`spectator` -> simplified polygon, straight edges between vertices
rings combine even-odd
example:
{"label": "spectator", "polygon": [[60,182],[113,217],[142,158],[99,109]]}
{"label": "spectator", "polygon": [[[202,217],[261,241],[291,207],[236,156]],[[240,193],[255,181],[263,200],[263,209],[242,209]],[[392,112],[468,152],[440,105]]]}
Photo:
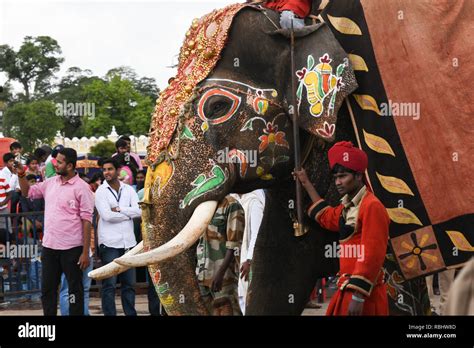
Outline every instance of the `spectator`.
{"label": "spectator", "polygon": [[137,165],[134,159],[130,157],[128,153],[120,153],[113,158],[119,166],[119,175],[118,179],[124,183],[129,185],[133,185],[134,179],[137,172]]}
{"label": "spectator", "polygon": [[39,168],[41,175],[44,180],[45,177],[45,170],[46,162],[51,151],[46,151],[46,147],[47,147],[51,150],[48,146],[44,146],[34,150],[33,156],[37,158],[38,160]]}
{"label": "spectator", "polygon": [[47,158],[51,155],[52,151],[52,148],[48,145],[42,145],[40,148],[46,152],[46,158]]}
{"label": "spectator", "polygon": [[[120,141],[120,147],[124,148],[123,147],[123,141],[125,141],[126,147],[126,151],[124,152],[128,152],[132,158],[134,158],[139,170],[142,170],[143,168],[140,157],[139,155],[131,151],[131,140],[128,136],[124,135],[123,135],[117,140]],[[120,151],[125,151],[122,149],[123,150],[119,150],[117,147],[117,141],[116,143],[116,147],[117,151],[118,152],[111,156],[113,157],[118,153],[120,153]]]}
{"label": "spectator", "polygon": [[457,315],[470,316],[474,315],[474,258],[470,258],[472,259],[466,263],[460,271],[452,285],[449,291],[448,298],[445,304],[443,315]]}
{"label": "spectator", "polygon": [[117,152],[111,156],[114,157],[119,154],[122,154],[129,153],[129,148],[128,144],[125,140],[121,139],[118,139],[115,144],[116,150]]}
{"label": "spectator", "polygon": [[136,175],[135,180],[135,190],[138,192],[144,188],[144,185],[146,176],[146,172],[143,170],[139,170]]}
{"label": "spectator", "polygon": [[[31,258],[28,273],[31,289],[41,289],[41,274],[42,270],[41,257],[41,249],[42,251],[41,240],[42,232],[44,224],[44,214],[39,214],[37,215],[29,216],[24,220],[26,223],[26,229],[28,234],[27,238],[30,244],[38,245],[38,254]],[[32,212],[36,211],[40,212],[44,212],[44,199],[31,199],[21,196],[20,201],[22,212]],[[30,187],[37,184],[36,177],[30,174],[26,176],[26,178]],[[41,299],[41,294],[28,294],[29,300],[36,301]]]}
{"label": "spectator", "polygon": [[[9,185],[11,184],[13,176],[16,175],[16,167],[15,169],[16,163],[16,156],[11,153],[5,153],[3,156],[3,160],[5,167],[0,171],[0,175],[4,178]],[[13,186],[12,189],[14,189]]]}
{"label": "spectator", "polygon": [[42,178],[41,172],[39,168],[39,162],[37,158],[33,156],[28,158],[27,157],[26,164],[27,168],[26,173],[27,177],[29,175],[34,175],[37,182],[43,181]]}
{"label": "spectator", "polygon": [[15,160],[23,165],[25,165],[26,161],[26,158],[23,157],[22,154],[23,149],[21,144],[18,142],[14,142],[10,144],[10,152],[15,156]]}
{"label": "spectator", "polygon": [[98,188],[103,183],[104,179],[103,173],[101,171],[99,172],[94,173],[90,179],[90,183],[89,184],[91,188],[91,190],[95,193]]}
{"label": "spectator", "polygon": [[119,174],[119,180],[128,184],[131,185],[133,184],[136,173],[138,166],[137,161],[130,155],[129,148],[129,144],[125,140],[120,138],[116,142],[115,144],[117,152],[111,156],[118,162],[120,167]]}
{"label": "spectator", "polygon": [[[5,166],[0,172],[0,215],[9,214],[8,205],[11,201],[13,196],[13,191],[14,189],[11,185],[12,181],[15,186],[15,180],[12,180],[15,171],[14,164],[15,166],[15,156],[11,153],[5,153],[3,156],[3,161]],[[0,228],[4,228],[11,234],[11,226],[8,221],[7,217],[0,217]]]}
{"label": "spectator", "polygon": [[433,312],[437,314],[445,315],[444,311],[446,303],[451,286],[454,281],[455,277],[455,269],[448,269],[438,273],[438,280],[440,295],[439,308],[435,307],[433,284],[434,275],[427,276],[426,279],[427,288],[428,292],[428,296],[430,300],[432,313]]}
{"label": "spectator", "polygon": [[77,154],[75,150],[70,148],[63,148],[58,151],[56,158],[56,171],[57,175],[45,181],[29,187],[24,169],[18,169],[18,173],[23,196],[33,199],[45,198],[45,220],[42,257],[42,301],[44,315],[55,316],[57,312],[58,289],[62,271],[66,274],[70,291],[70,311],[72,315],[84,315],[84,295],[82,281],[83,270],[89,266],[89,252],[92,216],[94,204],[93,195],[87,184],[81,180],[75,171],[77,159]]}
{"label": "spectator", "polygon": [[[113,159],[108,159],[103,161],[102,166],[105,180],[103,184],[97,189],[95,199],[96,206],[99,216],[98,233],[99,253],[104,265],[110,263],[116,258],[120,257],[137,244],[134,232],[133,218],[140,217],[141,213],[138,203],[138,197],[132,187],[121,182],[118,178],[119,164]],[[129,316],[136,315],[135,304],[135,292],[134,288],[135,276],[135,270],[132,268],[118,275],[121,285],[121,294],[122,304],[125,315]],[[116,316],[115,297],[115,287],[117,275],[103,280],[102,285],[102,309],[105,316]]]}
{"label": "spectator", "polygon": [[[20,200],[21,208],[22,212],[44,212],[44,198],[35,199],[31,199],[26,197],[21,196]],[[44,221],[44,215],[40,214],[38,215],[28,216],[29,224],[34,224],[37,229],[42,229]],[[28,174],[26,177],[29,187],[35,186],[38,182],[36,176],[32,174]],[[33,226],[28,226],[27,230],[31,230]]]}
{"label": "spectator", "polygon": [[292,22],[295,29],[303,28],[305,24],[304,19],[306,17],[310,14],[312,2],[312,0],[271,0],[263,2],[263,6],[281,12],[280,17],[280,24],[283,29],[291,29]]}
{"label": "spectator", "polygon": [[265,205],[265,193],[263,189],[261,189],[245,194],[239,195],[238,199],[244,209],[245,215],[245,227],[240,257],[240,262],[241,266],[240,271],[240,277],[238,285],[239,303],[241,311],[245,316],[245,311],[248,288],[251,280],[251,264],[253,257],[253,252],[260,226],[262,222]]}
{"label": "spectator", "polygon": [[64,145],[56,145],[52,151],[52,152],[50,156],[46,161],[44,178],[50,178],[56,175],[56,171],[55,167],[57,162],[56,158],[59,152],[64,149]]}
{"label": "spectator", "polygon": [[7,208],[12,196],[12,190],[10,186],[10,181],[12,173],[14,164],[14,156],[10,153],[5,153],[3,156],[3,160],[5,164],[5,168],[0,171],[0,230],[5,230],[11,233],[10,225],[8,222],[7,217],[1,216],[9,213]]}
{"label": "spectator", "polygon": [[[16,173],[19,166],[23,167],[25,162],[24,158],[21,156],[21,152],[18,152],[18,148],[14,148],[14,150],[17,150],[13,170],[9,184],[12,190],[12,194],[10,204],[10,213],[17,214],[20,210],[20,198],[21,196],[19,183],[17,174]],[[11,217],[12,229],[14,235],[16,236],[19,228],[19,216],[15,215]]]}
{"label": "spectator", "polygon": [[238,250],[241,246],[244,230],[245,217],[243,208],[236,199],[228,194],[219,204],[210,225],[205,233],[200,239],[197,248],[197,265],[196,272],[200,289],[201,295],[210,312],[214,315],[220,316],[231,315],[241,315],[238,298],[239,260],[236,256],[239,254]]}
{"label": "spectator", "polygon": [[[11,157],[8,161],[5,161],[5,153],[4,158],[4,162],[6,166],[2,171],[4,176],[8,181],[9,185],[12,190],[10,205],[10,212],[14,214],[18,212],[18,205],[20,201],[20,190],[18,180],[16,173],[16,167],[24,164],[23,157],[21,156],[21,152],[22,148],[20,143],[15,142],[10,145]],[[15,229],[17,228],[17,219],[12,217],[12,222]],[[10,165],[6,164],[10,161]]]}
{"label": "spectator", "polygon": [[[82,282],[84,291],[84,315],[89,316],[89,309],[90,289],[92,280],[87,274],[93,270],[93,252],[95,243],[94,238],[94,233],[91,233],[90,249],[89,254],[89,266],[83,270]],[[59,293],[60,303],[60,310],[61,316],[69,316],[69,289],[69,287],[64,272],[61,276],[60,295]],[[79,176],[88,184],[88,180],[84,180],[84,178],[89,178],[84,174]]]}
{"label": "spectator", "polygon": [[42,148],[38,148],[34,150],[33,155],[38,161],[39,166],[43,165],[46,161],[48,157],[48,155],[46,151]]}

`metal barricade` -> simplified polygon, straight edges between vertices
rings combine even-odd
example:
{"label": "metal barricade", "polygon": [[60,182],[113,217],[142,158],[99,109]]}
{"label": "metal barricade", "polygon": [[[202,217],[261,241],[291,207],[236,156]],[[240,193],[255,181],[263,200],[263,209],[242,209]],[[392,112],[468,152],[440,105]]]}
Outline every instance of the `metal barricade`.
{"label": "metal barricade", "polygon": [[40,260],[41,250],[42,228],[44,221],[44,212],[8,213],[0,212],[0,302],[13,300],[21,298],[39,299],[41,286],[41,264]]}

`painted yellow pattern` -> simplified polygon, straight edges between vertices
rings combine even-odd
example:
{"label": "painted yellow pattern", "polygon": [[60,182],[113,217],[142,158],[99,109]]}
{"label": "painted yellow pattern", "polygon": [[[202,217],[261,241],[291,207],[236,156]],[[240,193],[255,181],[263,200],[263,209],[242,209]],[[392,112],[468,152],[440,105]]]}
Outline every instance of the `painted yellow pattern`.
{"label": "painted yellow pattern", "polygon": [[409,258],[411,259],[407,262],[406,267],[410,269],[411,269],[415,266],[416,260],[415,258]]}
{"label": "painted yellow pattern", "polygon": [[360,28],[355,22],[348,18],[344,17],[335,17],[328,15],[328,19],[335,29],[344,34],[351,35],[362,35],[362,32]]}
{"label": "painted yellow pattern", "polygon": [[166,185],[167,185],[171,178],[174,172],[174,165],[173,163],[169,163],[165,161],[160,164],[155,168],[157,178],[159,181],[159,193],[161,194],[162,191]]}
{"label": "painted yellow pattern", "polygon": [[174,305],[175,302],[173,297],[169,294],[167,294],[163,296],[160,296],[160,300],[163,306],[168,307]]}
{"label": "painted yellow pattern", "polygon": [[393,221],[400,224],[416,224],[422,226],[424,226],[423,225],[416,215],[411,211],[405,208],[387,208],[387,211],[390,218]]}
{"label": "painted yellow pattern", "polygon": [[407,184],[402,180],[398,178],[390,176],[384,176],[376,172],[376,174],[382,186],[388,191],[392,193],[406,194],[409,195],[414,196],[413,192],[411,190]]}
{"label": "painted yellow pattern", "polygon": [[419,242],[419,246],[421,247],[424,247],[429,238],[429,234],[425,233],[426,234],[423,234]]}
{"label": "painted yellow pattern", "polygon": [[[303,81],[307,91],[307,97],[308,101],[311,105],[310,111],[311,115],[316,117],[321,115],[323,111],[323,100],[333,92],[337,85],[338,78],[333,73],[333,69],[329,62],[331,61],[327,55],[319,60],[322,62],[316,66],[314,70],[307,73]],[[317,90],[320,83],[322,86],[322,91]],[[319,80],[324,79],[327,78],[327,84]],[[327,57],[328,61],[320,60]]]}
{"label": "painted yellow pattern", "polygon": [[356,71],[363,71],[368,72],[369,70],[365,61],[361,56],[353,54],[349,54],[348,56],[353,66],[353,69]]}
{"label": "painted yellow pattern", "polygon": [[318,78],[316,73],[313,71],[306,75],[305,80],[304,78],[304,83],[307,89],[307,96],[308,100],[311,105],[311,109],[310,111],[312,115],[317,115],[321,114],[322,110],[322,104],[317,92],[317,86]]}
{"label": "painted yellow pattern", "polygon": [[375,151],[382,154],[388,154],[393,156],[396,157],[391,147],[387,141],[381,137],[371,134],[363,130],[364,139],[368,147],[374,151]]}
{"label": "painted yellow pattern", "polygon": [[438,257],[430,254],[428,252],[424,252],[422,256],[423,257],[426,259],[427,259],[433,262],[437,262],[438,261]]}
{"label": "painted yellow pattern", "polygon": [[466,238],[462,232],[456,231],[446,231],[446,232],[455,246],[458,250],[470,252],[474,252],[474,248]]}
{"label": "painted yellow pattern", "polygon": [[153,171],[150,167],[147,171],[145,183],[144,188],[144,203],[152,204],[151,189],[155,183],[158,184],[158,194],[160,195],[165,186],[168,184],[174,172],[174,164],[166,161],[160,163]]}
{"label": "painted yellow pattern", "polygon": [[359,105],[363,110],[372,111],[376,112],[377,114],[381,116],[381,112],[376,101],[372,96],[368,95],[364,95],[352,94]]}

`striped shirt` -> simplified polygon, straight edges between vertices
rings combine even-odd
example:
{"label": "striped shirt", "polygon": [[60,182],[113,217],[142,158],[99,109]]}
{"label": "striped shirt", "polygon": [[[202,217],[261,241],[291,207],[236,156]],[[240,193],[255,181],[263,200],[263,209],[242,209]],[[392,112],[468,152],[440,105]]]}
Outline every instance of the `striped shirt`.
{"label": "striped shirt", "polygon": [[[11,190],[11,188],[9,184],[5,178],[0,176],[0,205],[4,202],[7,196],[8,192],[12,191]],[[0,209],[2,209],[2,210],[7,208],[7,206],[2,206]]]}

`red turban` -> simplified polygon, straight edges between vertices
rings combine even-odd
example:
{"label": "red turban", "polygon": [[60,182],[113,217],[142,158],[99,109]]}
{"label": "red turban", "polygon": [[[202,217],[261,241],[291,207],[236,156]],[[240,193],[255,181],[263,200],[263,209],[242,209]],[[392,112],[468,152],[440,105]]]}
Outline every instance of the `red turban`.
{"label": "red turban", "polygon": [[328,152],[329,163],[331,170],[337,164],[358,172],[363,172],[367,169],[368,163],[368,158],[365,152],[358,148],[356,148],[351,142],[343,141],[335,144],[330,148]]}

